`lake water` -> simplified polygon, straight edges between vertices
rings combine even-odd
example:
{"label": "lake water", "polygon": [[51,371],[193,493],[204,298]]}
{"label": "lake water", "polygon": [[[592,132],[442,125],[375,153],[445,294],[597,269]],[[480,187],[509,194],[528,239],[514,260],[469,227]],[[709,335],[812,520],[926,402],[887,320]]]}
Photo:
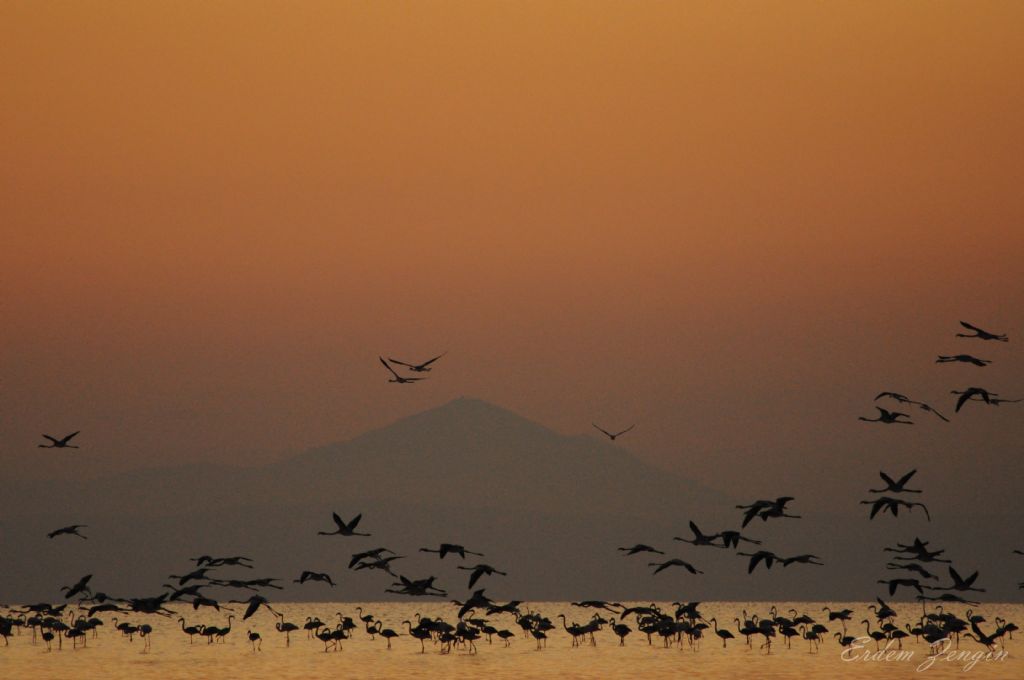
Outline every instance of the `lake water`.
{"label": "lake water", "polygon": [[[905,660],[842,660],[842,648],[830,634],[842,630],[840,622],[828,622],[823,606],[855,610],[849,634],[864,635],[863,618],[875,619],[865,603],[803,603],[777,606],[782,614],[792,607],[829,627],[830,633],[815,654],[806,641],[794,637],[790,650],[778,639],[769,655],[759,649],[760,635],[748,649],[733,620],[743,611],[767,615],[770,603],[705,603],[699,606],[704,618],[714,617],[737,636],[725,650],[711,629],[696,650],[688,646],[664,648],[657,636],[650,645],[631,616],[627,622],[633,630],[622,648],[608,626],[596,634],[596,644],[574,648],[557,615],[563,612],[571,622],[586,623],[594,611],[555,602],[525,604],[521,607],[542,613],[558,625],[540,652],[534,639],[525,639],[511,614],[490,617],[491,624],[517,634],[507,649],[496,636],[492,645],[481,638],[476,655],[459,649],[443,655],[429,640],[424,655],[417,640],[408,636],[401,622],[420,614],[456,623],[456,609],[442,601],[415,601],[398,603],[363,603],[363,609],[403,635],[393,640],[391,651],[381,637],[372,640],[360,627],[338,652],[324,652],[324,644],[299,630],[292,633],[290,648],[274,627],[275,617],[263,609],[248,620],[240,621],[241,607],[223,644],[208,644],[198,637],[192,645],[175,618],[121,614],[121,621],[154,626],[149,651],[137,636],[132,643],[113,628],[110,614],[99,615],[106,623],[84,648],[72,649],[71,640],[63,640],[63,650],[49,652],[41,639],[34,644],[27,628],[10,638],[9,647],[0,646],[0,671],[5,677],[138,679],[209,678],[516,678],[753,678],[999,678],[1024,678],[1024,663],[1018,655],[1024,640],[1004,638],[1006,659],[977,662],[967,671],[968,659],[936,658],[930,667],[918,670],[928,657],[928,645],[908,637],[903,646],[913,657]],[[337,611],[357,620],[356,603],[272,603],[288,620],[300,626],[311,615],[331,625],[338,623]],[[987,604],[972,608],[988,620],[980,626],[985,633],[993,633],[997,615],[1014,622],[1024,622],[1024,605]],[[176,607],[190,624],[226,625],[226,616],[204,608],[197,613],[189,607]],[[922,609],[918,604],[895,604],[899,625],[918,622]],[[247,636],[248,629],[262,634],[262,651],[253,652]],[[970,639],[962,639],[959,650],[972,654],[987,650]],[[964,618],[966,607],[959,606],[949,610]],[[875,650],[872,641],[854,656]],[[662,603],[662,608],[671,614],[675,607]]]}

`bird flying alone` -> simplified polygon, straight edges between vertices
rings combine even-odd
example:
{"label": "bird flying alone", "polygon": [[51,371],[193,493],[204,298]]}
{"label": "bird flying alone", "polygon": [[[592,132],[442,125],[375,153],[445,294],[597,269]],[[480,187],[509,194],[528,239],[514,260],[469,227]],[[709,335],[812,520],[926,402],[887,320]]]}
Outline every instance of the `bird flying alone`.
{"label": "bird flying alone", "polygon": [[969,363],[979,367],[983,367],[992,363],[991,360],[982,359],[966,354],[959,354],[955,355],[939,355],[935,363]]}
{"label": "bird flying alone", "polygon": [[984,340],[993,340],[1005,342],[1008,342],[1008,338],[1006,334],[998,334],[989,332],[963,321],[959,323],[965,328],[974,332],[974,334],[966,334],[960,333],[956,334],[956,337],[977,338]]}
{"label": "bird flying alone", "polygon": [[83,539],[87,539],[88,538],[78,532],[82,528],[87,528],[87,525],[77,525],[77,524],[60,528],[47,534],[48,538],[52,539],[57,536],[66,534],[71,535],[75,535]]}
{"label": "bird flying alone", "polygon": [[80,433],[79,430],[59,439],[47,434],[42,434],[42,436],[50,441],[50,444],[39,444],[38,448],[81,448],[77,446],[69,444],[70,440]]}
{"label": "bird flying alone", "polygon": [[593,423],[592,422],[592,426],[601,432],[608,437],[611,441],[615,441],[617,437],[618,437],[632,430],[636,425],[635,423],[627,428],[623,430],[613,433],[608,431]]}

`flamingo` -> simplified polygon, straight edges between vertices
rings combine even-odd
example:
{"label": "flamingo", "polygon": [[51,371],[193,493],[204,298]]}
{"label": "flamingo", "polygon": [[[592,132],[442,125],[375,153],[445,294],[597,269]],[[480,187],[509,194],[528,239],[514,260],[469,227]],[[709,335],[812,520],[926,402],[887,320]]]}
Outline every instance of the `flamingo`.
{"label": "flamingo", "polygon": [[280,619],[281,620],[275,623],[275,627],[278,632],[283,632],[286,636],[286,647],[290,647],[290,632],[300,629],[298,628],[300,627],[293,623],[284,621],[284,614],[279,614]]}
{"label": "flamingo", "polygon": [[957,333],[955,337],[976,338],[984,340],[993,340],[997,341],[1008,342],[1008,338],[1006,334],[997,334],[986,331],[971,324],[964,321],[960,321],[960,325],[969,330],[975,331],[973,335]]}
{"label": "flamingo", "polygon": [[637,544],[631,547],[620,547],[616,549],[627,553],[623,556],[631,556],[643,552],[649,552],[664,555],[664,552],[645,544]]}
{"label": "flamingo", "polygon": [[703,534],[697,525],[693,521],[689,521],[689,527],[694,535],[694,539],[688,539],[676,537],[672,540],[690,543],[696,546],[708,546],[725,549],[728,546],[715,544],[714,540],[720,537],[720,534],[707,535]]}
{"label": "flamingo", "polygon": [[969,363],[979,367],[983,367],[992,363],[991,360],[982,359],[966,354],[959,354],[955,355],[939,355],[935,363],[953,363],[957,362],[962,363]]}
{"label": "flamingo", "polygon": [[903,424],[914,425],[910,420],[899,420],[899,418],[910,418],[907,414],[899,412],[893,412],[877,406],[875,407],[879,412],[879,416],[873,420],[862,416],[857,419],[868,422],[879,422],[885,424]]}
{"label": "flamingo", "polygon": [[410,384],[427,378],[423,377],[402,377],[385,361],[383,357],[379,357],[380,361],[390,373],[394,376],[388,380],[389,383]]}
{"label": "flamingo", "polygon": [[84,535],[80,534],[78,530],[82,528],[87,528],[88,525],[75,524],[57,529],[47,534],[48,539],[52,539],[57,536],[62,535],[75,535],[83,539],[88,539]]}
{"label": "flamingo", "polygon": [[337,526],[336,530],[332,532],[326,532],[320,531],[317,535],[363,536],[369,536],[372,534],[356,532],[355,528],[359,523],[362,517],[361,513],[347,523],[334,511],[332,515],[334,521]]}
{"label": "flamingo", "polygon": [[713,617],[710,621],[713,625],[715,634],[723,641],[723,648],[727,648],[727,640],[736,638],[731,632],[726,629],[719,629],[717,623],[717,617]]}
{"label": "flamingo", "polygon": [[401,365],[407,367],[409,371],[418,372],[429,372],[431,369],[430,365],[447,354],[447,351],[439,355],[420,364],[413,364],[397,360],[390,357],[388,359],[391,363]]}
{"label": "flamingo", "polygon": [[189,636],[190,640],[190,646],[193,642],[193,639],[195,635],[200,633],[201,629],[199,626],[190,626],[186,627],[184,617],[179,617],[178,621],[180,622],[182,631]]}
{"label": "flamingo", "polygon": [[593,423],[592,422],[592,426],[601,432],[608,437],[611,441],[615,441],[617,437],[629,432],[636,427],[636,423],[623,430],[613,433],[610,432]]}
{"label": "flamingo", "polygon": [[880,477],[886,482],[886,488],[882,489],[870,489],[869,492],[874,493],[886,493],[884,492],[900,493],[904,492],[911,493],[920,493],[923,491],[904,488],[905,486],[918,470],[913,469],[900,478],[899,480],[895,481],[884,472],[879,472]]}
{"label": "flamingo", "polygon": [[56,438],[47,434],[43,434],[42,436],[50,441],[50,444],[39,444],[38,448],[81,448],[78,446],[69,444],[70,440],[80,433],[80,431],[76,431],[61,438]]}
{"label": "flamingo", "polygon": [[683,560],[675,558],[662,563],[652,562],[647,566],[657,566],[653,573],[656,574],[672,566],[680,566],[684,568],[692,574],[703,574],[704,572],[697,569],[691,564]]}

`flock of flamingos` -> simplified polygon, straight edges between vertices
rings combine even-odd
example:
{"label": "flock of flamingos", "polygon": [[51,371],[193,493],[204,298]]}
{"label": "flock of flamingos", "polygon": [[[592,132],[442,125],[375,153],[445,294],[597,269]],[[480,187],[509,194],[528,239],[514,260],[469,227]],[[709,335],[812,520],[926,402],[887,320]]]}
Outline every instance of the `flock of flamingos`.
{"label": "flock of flamingos", "polygon": [[[85,650],[102,629],[149,650],[155,629],[151,617],[168,617],[180,624],[181,643],[214,645],[225,641],[240,618],[253,653],[261,651],[264,634],[280,633],[280,645],[291,646],[293,635],[326,652],[344,650],[344,643],[362,638],[391,650],[393,643],[417,645],[420,652],[476,654],[479,642],[504,647],[525,643],[542,652],[551,638],[576,646],[596,645],[600,635],[618,642],[699,650],[705,637],[765,653],[802,643],[812,653],[829,640],[848,648],[901,649],[908,638],[927,644],[932,655],[968,640],[992,655],[1005,654],[1005,645],[1019,627],[999,615],[990,620],[975,612],[978,572],[962,575],[940,549],[916,537],[912,541],[882,548],[893,556],[885,566],[890,578],[878,580],[891,598],[902,590],[915,591],[921,614],[899,622],[896,611],[880,597],[863,612],[825,607],[812,615],[793,609],[741,614],[720,626],[717,617],[705,618],[698,602],[634,605],[596,600],[571,603],[572,610],[550,617],[520,601],[496,602],[477,583],[506,573],[486,563],[468,561],[484,555],[452,542],[418,549],[458,563],[455,568],[469,578],[465,600],[453,599],[451,620],[416,615],[411,619],[385,622],[357,606],[354,618],[338,612],[323,619],[313,614],[292,622],[267,599],[266,592],[281,588],[279,578],[242,578],[253,573],[254,563],[248,556],[198,556],[184,573],[169,575],[160,595],[144,597],[115,597],[94,588],[91,574],[61,588],[60,602],[0,606],[0,635],[8,646],[12,637],[52,650]],[[751,522],[800,518],[787,510],[794,497],[784,496],[737,506],[740,528],[707,533],[689,521],[690,537],[673,539],[707,549],[731,550],[746,560],[748,574],[760,567],[825,564],[816,554],[780,555],[760,547],[761,541],[741,533]],[[384,591],[411,597],[450,598],[434,577],[416,578],[395,572],[404,556],[384,547],[354,551],[347,567],[352,571],[382,571],[392,584]],[[906,498],[922,490],[908,488],[916,469],[896,477],[880,472],[885,487],[868,491],[877,495],[860,502],[870,506],[869,518],[919,507],[931,520],[926,505]],[[638,544],[616,548],[625,557],[645,556],[654,575],[676,566],[695,576],[703,573],[696,565],[649,545]],[[424,379],[443,354],[421,363],[379,358],[390,374],[389,382],[408,385]],[[953,411],[1015,402],[978,386],[952,391],[957,397]],[[368,538],[371,534],[359,530],[362,514],[346,520],[334,512],[332,529],[318,535]],[[882,392],[875,398],[913,407],[949,423],[949,418],[929,404],[896,392]],[[910,414],[877,406],[878,416],[860,420],[887,425],[914,425]],[[961,321],[967,331],[956,336],[1005,343],[1009,338]],[[993,362],[969,354],[939,355],[937,363],[960,363],[983,368]],[[50,531],[50,540],[88,539],[79,523]],[[294,583],[336,585],[330,574],[303,570]],[[186,617],[200,611],[219,614],[224,625],[191,624]],[[76,432],[63,437],[46,436],[45,448],[75,448]],[[612,432],[593,425],[612,441],[633,429]],[[208,591],[235,593],[217,601]],[[741,544],[755,546],[741,552]]]}

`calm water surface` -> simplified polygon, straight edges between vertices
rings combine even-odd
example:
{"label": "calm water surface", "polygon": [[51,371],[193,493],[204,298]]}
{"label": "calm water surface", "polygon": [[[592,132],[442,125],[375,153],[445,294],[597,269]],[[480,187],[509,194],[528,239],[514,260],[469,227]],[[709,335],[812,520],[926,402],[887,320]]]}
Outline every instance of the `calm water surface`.
{"label": "calm water surface", "polygon": [[[696,651],[687,646],[664,648],[657,638],[651,646],[630,617],[629,624],[634,630],[623,648],[607,627],[596,635],[597,645],[574,648],[556,616],[564,612],[571,621],[587,622],[592,612],[562,603],[536,603],[524,606],[551,618],[560,628],[551,632],[546,648],[538,652],[534,640],[524,639],[511,614],[491,618],[491,624],[517,633],[510,647],[478,641],[477,655],[458,650],[445,655],[429,642],[423,655],[418,641],[404,634],[403,620],[414,619],[416,613],[455,622],[453,606],[437,602],[365,603],[362,608],[402,634],[387,651],[385,641],[355,630],[341,652],[323,652],[324,645],[301,630],[292,633],[290,648],[274,627],[276,619],[263,609],[245,622],[237,618],[224,643],[209,645],[198,637],[192,646],[176,620],[153,616],[124,616],[120,619],[154,626],[150,651],[137,636],[132,643],[113,629],[108,615],[99,616],[107,623],[87,647],[74,650],[66,639],[63,650],[48,653],[41,639],[35,645],[28,630],[11,638],[9,647],[0,646],[0,673],[10,678],[105,678],[109,679],[238,678],[526,678],[792,678],[1024,678],[1024,663],[1019,656],[1024,639],[1005,640],[1008,659],[978,663],[965,671],[966,660],[937,659],[928,670],[916,670],[927,659],[928,645],[908,637],[903,647],[914,654],[909,661],[843,661],[839,644],[830,636],[817,653],[810,653],[806,642],[795,638],[791,649],[777,641],[770,654],[744,646],[733,621],[742,611],[766,615],[770,603],[705,603],[699,608],[706,618],[716,617],[739,637],[724,650],[712,631]],[[300,625],[311,615],[333,625],[338,622],[337,612],[356,618],[356,603],[274,603],[289,621]],[[1024,605],[999,604],[973,608],[989,620],[981,626],[986,633],[994,631],[996,615],[1024,624]],[[226,625],[226,617],[205,608],[198,613],[181,608],[188,624]],[[833,633],[842,626],[828,622],[820,602],[779,606],[780,612],[792,607],[827,625]],[[833,609],[853,608],[855,622],[871,617],[866,603],[834,603]],[[898,623],[918,620],[920,605],[893,605],[899,614]],[[262,651],[254,653],[246,635],[250,628],[263,636]],[[982,646],[966,638],[959,646],[964,653],[986,652]],[[862,635],[865,626],[853,623],[849,630]],[[951,610],[964,618],[964,609]],[[875,650],[873,642],[861,652]]]}

